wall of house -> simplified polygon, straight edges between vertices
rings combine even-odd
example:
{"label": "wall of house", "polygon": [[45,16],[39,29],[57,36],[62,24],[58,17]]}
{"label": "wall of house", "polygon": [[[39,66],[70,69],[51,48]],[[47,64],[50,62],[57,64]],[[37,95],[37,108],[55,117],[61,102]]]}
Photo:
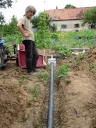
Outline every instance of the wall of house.
{"label": "wall of house", "polygon": [[[52,21],[51,24],[53,24],[53,23],[57,25],[57,31],[77,31],[89,29],[88,25],[82,26],[82,20],[70,20],[66,21]],[[61,25],[67,25],[67,27],[65,28],[61,28]],[[79,24],[79,27],[77,28],[74,27],[75,24]]]}

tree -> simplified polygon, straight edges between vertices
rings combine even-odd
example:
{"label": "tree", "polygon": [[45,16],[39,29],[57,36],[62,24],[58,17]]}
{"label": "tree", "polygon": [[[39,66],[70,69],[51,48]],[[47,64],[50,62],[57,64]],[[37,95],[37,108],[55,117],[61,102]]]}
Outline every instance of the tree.
{"label": "tree", "polygon": [[96,7],[93,8],[89,10],[84,12],[84,16],[82,20],[82,25],[85,26],[83,25],[88,24],[92,27],[90,28],[96,28]]}
{"label": "tree", "polygon": [[[13,1],[14,0],[0,0],[0,8],[4,8],[5,9],[11,7],[12,7]],[[1,26],[5,21],[3,13],[2,15],[2,10],[0,13],[0,22]]]}
{"label": "tree", "polygon": [[7,36],[8,35],[17,34],[18,33],[17,24],[17,20],[15,16],[12,16],[11,21],[9,24],[4,24],[0,25],[0,31],[1,29],[0,33],[0,37]]}
{"label": "tree", "polygon": [[53,30],[51,31],[56,32],[57,28],[56,24],[53,24],[52,27]]}
{"label": "tree", "polygon": [[72,8],[76,8],[76,7],[70,4],[67,4],[65,7],[65,9]]}
{"label": "tree", "polygon": [[31,24],[32,22],[33,26],[37,28],[38,27],[39,17],[40,16],[34,16],[31,20]]}
{"label": "tree", "polygon": [[0,21],[1,25],[5,22],[4,15],[3,17],[2,13],[0,13]]}
{"label": "tree", "polygon": [[12,5],[13,1],[11,0],[0,0],[0,8],[7,8],[12,7]]}
{"label": "tree", "polygon": [[44,12],[42,12],[41,14],[40,12],[38,26],[38,30],[36,34],[35,35],[35,40],[38,47],[44,48],[48,48],[49,45],[50,47],[51,41],[50,39],[51,37],[49,29],[49,26],[47,20],[47,14]]}
{"label": "tree", "polygon": [[16,34],[18,31],[17,26],[17,22],[18,22],[15,16],[13,15],[11,19],[11,20],[10,24],[9,22],[10,34]]}
{"label": "tree", "polygon": [[9,35],[10,32],[9,31],[10,29],[8,24],[2,24],[4,25],[0,26],[0,37],[6,37],[4,36]]}
{"label": "tree", "polygon": [[[40,12],[38,16],[34,16],[31,20],[31,22],[33,25],[33,26],[38,28],[38,25],[42,12],[41,13]],[[50,26],[51,17],[50,19],[49,15],[46,14],[46,21],[45,21],[48,26]],[[46,13],[46,12],[45,11],[45,13]]]}

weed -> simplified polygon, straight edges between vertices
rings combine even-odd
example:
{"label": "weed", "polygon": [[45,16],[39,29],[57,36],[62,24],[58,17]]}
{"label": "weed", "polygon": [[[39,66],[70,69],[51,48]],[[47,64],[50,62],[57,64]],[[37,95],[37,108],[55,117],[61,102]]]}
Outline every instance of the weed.
{"label": "weed", "polygon": [[29,115],[25,120],[24,117],[21,121],[21,123],[25,123],[26,121],[29,117]]}
{"label": "weed", "polygon": [[68,64],[66,64],[58,68],[57,72],[56,73],[56,81],[61,81],[59,80],[66,76],[68,76]]}
{"label": "weed", "polygon": [[65,57],[73,53],[72,52],[72,51],[68,49],[64,46],[63,47],[61,46],[55,46],[55,48],[54,48],[58,53],[60,57]]}
{"label": "weed", "polygon": [[36,100],[34,97],[32,98],[28,101],[28,105],[31,105],[32,102]]}
{"label": "weed", "polygon": [[34,122],[33,124],[35,128],[42,128],[42,125],[38,122]]}
{"label": "weed", "polygon": [[37,98],[39,94],[39,90],[38,86],[33,87],[35,88],[30,88],[29,91],[33,96],[34,97],[36,97]]}
{"label": "weed", "polygon": [[91,70],[95,67],[94,64],[90,63],[89,68],[89,70]]}
{"label": "weed", "polygon": [[43,68],[47,71],[49,71],[50,67],[47,63],[47,66],[46,66]]}
{"label": "weed", "polygon": [[25,79],[25,77],[19,77],[18,80],[20,87],[22,85]]}
{"label": "weed", "polygon": [[79,54],[79,55],[74,61],[72,65],[75,66],[80,60],[85,59],[86,59],[86,55],[84,54]]}
{"label": "weed", "polygon": [[69,84],[71,81],[67,79],[65,79],[66,84]]}
{"label": "weed", "polygon": [[86,59],[86,55],[84,54],[79,54],[79,55],[76,59],[76,61],[83,60],[81,59]]}
{"label": "weed", "polygon": [[48,74],[44,73],[40,73],[42,74],[38,74],[37,77],[42,81],[47,81],[48,79]]}

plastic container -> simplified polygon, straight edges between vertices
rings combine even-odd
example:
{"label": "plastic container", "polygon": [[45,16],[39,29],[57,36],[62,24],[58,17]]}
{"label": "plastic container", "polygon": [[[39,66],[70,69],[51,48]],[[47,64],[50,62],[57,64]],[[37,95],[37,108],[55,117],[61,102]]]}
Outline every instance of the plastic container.
{"label": "plastic container", "polygon": [[[25,46],[23,44],[19,44],[17,49],[18,53],[18,63],[19,67],[24,68],[26,68],[26,55]],[[36,66],[37,68],[41,67],[45,67],[47,65],[44,61],[43,59],[43,55],[40,54],[38,59],[37,62]]]}

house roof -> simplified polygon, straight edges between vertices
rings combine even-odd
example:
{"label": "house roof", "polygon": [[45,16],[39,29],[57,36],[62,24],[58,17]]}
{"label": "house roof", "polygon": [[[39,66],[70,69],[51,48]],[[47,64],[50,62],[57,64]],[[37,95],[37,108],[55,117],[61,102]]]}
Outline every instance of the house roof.
{"label": "house roof", "polygon": [[84,12],[89,10],[93,8],[94,7],[83,7],[77,8],[63,9],[58,9],[56,6],[56,9],[52,10],[46,10],[47,14],[49,14],[49,15],[52,19],[53,20],[57,20],[55,21],[60,20],[79,20],[83,18],[83,16]]}

